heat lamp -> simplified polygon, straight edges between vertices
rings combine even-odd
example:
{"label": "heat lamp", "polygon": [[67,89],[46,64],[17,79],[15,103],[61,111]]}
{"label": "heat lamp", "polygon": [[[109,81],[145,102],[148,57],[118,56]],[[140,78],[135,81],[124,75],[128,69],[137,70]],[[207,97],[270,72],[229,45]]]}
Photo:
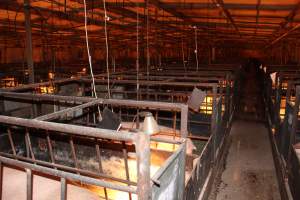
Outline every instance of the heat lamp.
{"label": "heat lamp", "polygon": [[144,120],[141,128],[139,129],[143,132],[149,135],[155,134],[160,132],[160,130],[156,120],[154,118],[151,112],[142,112],[138,114],[143,117],[144,117]]}

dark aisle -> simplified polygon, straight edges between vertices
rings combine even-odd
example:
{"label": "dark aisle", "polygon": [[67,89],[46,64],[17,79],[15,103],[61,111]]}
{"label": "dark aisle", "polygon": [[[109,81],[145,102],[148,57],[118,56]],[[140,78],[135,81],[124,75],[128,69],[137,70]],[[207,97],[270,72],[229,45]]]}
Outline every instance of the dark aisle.
{"label": "dark aisle", "polygon": [[213,188],[209,198],[211,200],[279,200],[280,196],[273,159],[270,141],[268,134],[268,130],[263,122],[264,120],[264,111],[262,95],[262,86],[259,77],[259,70],[251,66],[244,70],[240,90],[240,99],[236,115],[236,119],[233,123],[230,133],[230,145],[226,159],[224,170],[215,180]]}
{"label": "dark aisle", "polygon": [[262,93],[263,87],[263,82],[261,72],[258,66],[257,67],[254,63],[250,63],[250,64],[243,68],[241,74],[241,79],[239,91],[239,104],[237,108],[236,117],[239,119],[251,120],[260,121],[264,121],[265,117]]}

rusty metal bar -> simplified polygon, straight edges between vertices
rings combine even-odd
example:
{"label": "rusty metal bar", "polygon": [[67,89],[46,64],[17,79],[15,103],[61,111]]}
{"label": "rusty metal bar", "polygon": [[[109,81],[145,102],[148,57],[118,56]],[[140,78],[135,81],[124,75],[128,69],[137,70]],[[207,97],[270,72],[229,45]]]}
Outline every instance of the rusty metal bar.
{"label": "rusty metal bar", "polygon": [[27,68],[28,66],[29,76],[29,81],[30,83],[34,83],[35,82],[34,69],[33,53],[32,40],[32,34],[31,21],[30,0],[24,0],[24,11],[25,23],[26,41],[25,46],[26,50]]}
{"label": "rusty metal bar", "polygon": [[67,200],[67,182],[65,178],[61,178],[61,182],[60,180],[61,184],[61,200]]}
{"label": "rusty metal bar", "polygon": [[26,153],[28,154],[27,157],[29,157],[29,154],[33,160],[34,162],[35,160],[35,158],[32,147],[30,137],[28,128],[26,128],[25,137],[26,145],[26,149],[27,149],[30,151]]}
{"label": "rusty metal bar", "polygon": [[[96,140],[95,138],[96,146],[95,144],[96,150],[96,156],[98,161],[99,167],[99,172],[102,173],[103,173],[102,161],[101,157],[101,153],[100,148],[98,142],[97,138]],[[107,190],[104,186],[103,190],[104,188],[104,192],[105,198],[106,200],[108,199]]]}
{"label": "rusty metal bar", "polygon": [[4,164],[15,166],[22,168],[26,168],[35,171],[49,175],[53,175],[52,176],[64,178],[71,181],[77,181],[90,185],[94,185],[102,187],[106,187],[111,189],[118,190],[126,192],[136,193],[136,189],[132,187],[127,186],[119,185],[101,180],[80,175],[53,169],[46,167],[41,166],[32,164],[29,163],[0,156],[0,161]]}
{"label": "rusty metal bar", "polygon": [[71,149],[72,157],[73,157],[74,165],[76,169],[79,169],[79,166],[76,154],[76,152],[73,139],[72,136],[71,136],[69,140],[70,145]]}
{"label": "rusty metal bar", "polygon": [[47,129],[46,132],[46,137],[48,149],[50,157],[51,163],[55,164],[55,160],[52,147],[51,140]]}
{"label": "rusty metal bar", "polygon": [[13,155],[16,156],[16,151],[12,136],[12,132],[11,132],[10,128],[7,129],[8,135],[8,136],[11,148],[13,152]]}
{"label": "rusty metal bar", "polygon": [[34,119],[44,121],[54,119],[61,116],[63,114],[73,113],[74,111],[85,108],[100,104],[104,103],[102,99],[98,100],[94,100],[90,102],[80,105],[69,108],[64,109],[56,112],[41,116],[40,116]]}
{"label": "rusty metal bar", "polygon": [[137,189],[138,199],[144,200],[149,199],[151,199],[151,193],[150,172],[150,164],[151,166],[150,159],[150,148],[144,148],[146,147],[150,147],[150,139],[149,135],[141,132],[137,134],[137,139],[135,145],[136,145],[137,167],[137,178],[138,176],[137,185]]}
{"label": "rusty metal bar", "polygon": [[214,86],[213,89],[213,105],[212,107],[213,111],[212,109],[211,125],[211,132],[213,133],[214,130],[216,126],[216,122],[215,118],[216,120],[217,106],[217,86]]}
{"label": "rusty metal bar", "polygon": [[[188,82],[177,82],[159,81],[154,81],[148,80],[150,81],[144,80],[140,80],[140,85],[144,85],[147,86],[147,85],[151,86],[155,85],[166,86],[179,86],[198,87],[211,87],[215,84],[213,83],[206,83]],[[112,80],[110,81],[114,84],[128,84],[135,85],[137,81],[133,80]],[[107,80],[97,79],[95,80],[96,84],[105,84]],[[83,79],[80,81],[87,82],[91,82],[91,80],[89,79]]]}
{"label": "rusty metal bar", "polygon": [[[131,107],[136,107],[143,108],[141,107],[155,108],[159,108],[165,110],[169,110],[171,109],[179,111],[181,108],[183,104],[177,103],[158,102],[152,101],[138,101],[132,100],[110,99],[102,99],[98,98],[98,100],[103,100],[103,104],[121,105]],[[90,102],[95,100],[95,98],[87,97],[64,96],[54,95],[42,94],[44,95],[36,94],[21,93],[7,92],[0,92],[0,96],[14,98],[26,99],[31,100],[46,100],[67,101],[84,102],[82,103]]]}
{"label": "rusty metal bar", "polygon": [[187,125],[188,119],[188,107],[189,106],[186,105],[182,106],[181,111],[181,127],[180,125],[181,130],[180,128],[181,136],[183,138],[187,138],[188,134],[188,129]]}
{"label": "rusty metal bar", "polygon": [[121,133],[116,131],[104,129],[88,127],[79,126],[67,124],[62,124],[51,122],[41,121],[29,119],[15,118],[17,117],[1,116],[0,114],[0,123],[14,125],[27,127],[41,129],[45,129],[50,131],[54,131],[64,133],[68,133],[74,135],[90,137],[97,138],[105,138],[114,140],[131,141],[135,139],[136,135],[136,133],[128,132],[123,132]]}
{"label": "rusty metal bar", "polygon": [[26,169],[26,175],[27,179],[25,180],[27,180],[26,191],[27,200],[32,200],[33,198],[33,177],[32,170],[27,168]]}
{"label": "rusty metal bar", "polygon": [[[125,142],[122,142],[122,148],[124,160],[125,169],[126,179],[129,183],[130,181],[130,176],[129,172],[128,159],[127,150]],[[131,200],[132,198],[132,196],[130,192],[129,194],[129,199]]]}
{"label": "rusty metal bar", "polygon": [[[79,169],[59,164],[55,164],[44,161],[39,160],[35,160],[36,164],[39,164],[43,166],[50,167],[55,169],[59,169],[72,172],[73,173],[82,174],[80,175],[88,176],[96,178],[108,179],[114,181],[135,186],[136,184],[136,183],[131,181],[129,182],[125,180],[111,176],[106,174],[94,173],[90,171]],[[29,163],[33,163],[33,161],[31,158],[27,158],[22,156],[12,156],[11,154],[0,152],[0,155],[5,157],[19,159],[17,160],[24,161],[25,161]]]}

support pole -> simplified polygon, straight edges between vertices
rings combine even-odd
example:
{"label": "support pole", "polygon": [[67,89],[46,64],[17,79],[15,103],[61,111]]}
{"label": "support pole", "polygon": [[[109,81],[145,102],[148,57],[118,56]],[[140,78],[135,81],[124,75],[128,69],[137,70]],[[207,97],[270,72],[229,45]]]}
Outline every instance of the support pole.
{"label": "support pole", "polygon": [[32,47],[32,38],[31,27],[31,23],[30,4],[30,0],[24,0],[24,9],[25,21],[26,39],[26,53],[27,63],[29,74],[29,83],[34,83],[34,67],[32,53],[33,52]]}

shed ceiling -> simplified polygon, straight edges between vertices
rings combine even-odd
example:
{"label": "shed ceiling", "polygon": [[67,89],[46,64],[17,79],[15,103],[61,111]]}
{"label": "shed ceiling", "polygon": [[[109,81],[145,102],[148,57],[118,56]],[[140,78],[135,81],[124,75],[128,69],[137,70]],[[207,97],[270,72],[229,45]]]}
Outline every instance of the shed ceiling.
{"label": "shed ceiling", "polygon": [[[295,0],[189,0],[105,0],[109,18],[108,24],[109,36],[114,44],[124,41],[130,41],[134,44],[137,20],[138,13],[140,30],[143,36],[148,29],[149,37],[153,43],[158,36],[161,40],[172,42],[180,38],[188,39],[192,38],[194,31],[193,27],[197,27],[199,36],[204,40],[214,42],[223,38],[230,41],[240,41],[267,45],[272,44],[283,35],[289,38],[289,31],[293,32],[290,36],[291,38],[298,29],[292,29],[300,23],[300,1]],[[75,44],[83,42],[81,40],[84,35],[84,9],[83,0],[30,0],[31,22],[33,33],[33,38],[36,39],[44,36],[53,39],[53,44],[58,40],[68,40]],[[24,20],[24,0],[2,0],[0,3],[0,27],[3,36],[7,39],[11,38],[22,37],[25,31]],[[88,16],[88,29],[92,41],[98,44],[103,44],[104,32],[104,21],[103,0],[87,0]],[[149,25],[147,29],[147,18],[149,21]],[[149,16],[147,17],[147,7]]]}

